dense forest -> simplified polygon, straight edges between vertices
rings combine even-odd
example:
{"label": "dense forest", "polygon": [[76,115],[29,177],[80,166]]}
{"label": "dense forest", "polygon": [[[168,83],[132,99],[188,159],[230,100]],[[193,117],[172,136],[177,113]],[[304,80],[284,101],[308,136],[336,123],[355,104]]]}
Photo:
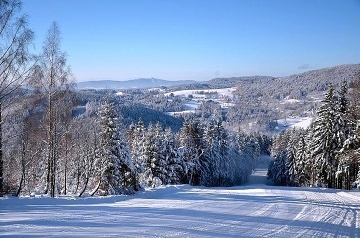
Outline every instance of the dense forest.
{"label": "dense forest", "polygon": [[360,131],[359,127],[360,111],[359,99],[360,97],[360,79],[352,85],[349,98],[347,84],[345,80],[337,92],[331,84],[317,112],[317,116],[308,129],[296,129],[284,131],[279,135],[275,139],[271,149],[271,154],[275,158],[270,165],[268,173],[269,178],[277,185],[290,186],[320,186],[324,187],[350,189],[354,187],[360,186]]}

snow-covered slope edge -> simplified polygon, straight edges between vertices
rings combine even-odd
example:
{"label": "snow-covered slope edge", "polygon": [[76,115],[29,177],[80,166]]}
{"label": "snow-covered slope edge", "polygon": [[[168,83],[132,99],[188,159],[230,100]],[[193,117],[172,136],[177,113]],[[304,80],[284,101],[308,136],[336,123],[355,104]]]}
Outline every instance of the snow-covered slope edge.
{"label": "snow-covered slope edge", "polygon": [[263,185],[252,185],[239,187],[221,188],[192,187],[187,185],[169,186],[149,190],[132,196],[117,196],[75,199],[74,201],[68,197],[62,197],[57,199],[43,198],[22,199],[16,198],[4,198],[0,200],[0,234],[7,237],[12,236],[22,236],[83,237],[105,236],[110,237],[356,237],[360,236],[359,208],[360,198],[353,194],[349,195],[344,191],[328,189],[310,188],[275,187]]}

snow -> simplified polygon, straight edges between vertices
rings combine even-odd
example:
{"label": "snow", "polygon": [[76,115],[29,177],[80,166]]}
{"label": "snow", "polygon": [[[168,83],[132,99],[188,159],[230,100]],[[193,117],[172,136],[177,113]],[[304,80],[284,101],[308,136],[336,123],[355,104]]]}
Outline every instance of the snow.
{"label": "snow", "polygon": [[313,120],[313,118],[311,117],[305,117],[307,118],[302,118],[302,120],[292,125],[291,127],[294,127],[306,129],[309,127]]}
{"label": "snow", "polygon": [[168,93],[165,94],[165,96],[170,96],[168,95],[172,94],[175,96],[180,96],[189,97],[187,96],[192,95],[195,97],[205,97],[205,95],[204,94],[200,94],[199,92],[208,93],[217,93],[217,94],[222,96],[233,97],[233,94],[232,94],[236,89],[236,87],[232,87],[232,88],[211,89],[207,89],[203,90],[202,89],[194,90],[183,90],[175,91]]}
{"label": "snow", "polygon": [[184,104],[187,110],[190,110],[195,111],[200,105],[200,103],[192,102],[192,101]]}
{"label": "snow", "polygon": [[360,198],[359,192],[319,188],[298,188],[269,186],[266,177],[266,165],[269,158],[263,157],[258,167],[251,176],[247,185],[238,187],[220,188],[192,187],[188,185],[172,186],[165,186],[140,192],[132,196],[115,196],[87,198],[68,197],[50,198],[19,198],[7,197],[0,199],[0,236],[22,236],[83,237],[235,237],[360,237]]}
{"label": "snow", "polygon": [[196,112],[193,110],[183,110],[185,111],[173,112],[168,112],[165,114],[171,115],[169,116],[182,115]]}
{"label": "snow", "polygon": [[294,99],[290,99],[286,100],[286,103],[290,103],[291,104],[300,102],[300,100]]}
{"label": "snow", "polygon": [[[216,102],[223,108],[228,108],[234,106],[235,104],[231,102],[227,102],[226,98],[230,97],[231,98],[233,97],[233,93],[236,89],[236,87],[231,88],[209,89],[187,90],[182,90],[170,92],[163,95],[168,96],[172,95],[177,96],[186,97],[192,100],[184,104],[187,110],[175,112],[167,112],[167,114],[172,116],[177,115],[181,115],[190,113],[194,113],[199,106],[200,106],[202,102],[209,100]],[[189,96],[190,95],[193,97],[189,98]],[[211,95],[215,93],[217,95]]]}
{"label": "snow", "polygon": [[258,160],[258,162],[256,168],[250,176],[247,185],[254,185],[258,184],[262,185],[266,184],[267,185],[273,184],[267,179],[267,173],[269,164],[272,157],[268,156],[260,156]]}
{"label": "snow", "polygon": [[1,200],[0,233],[5,236],[20,236],[91,237],[97,236],[108,237],[259,237],[318,237],[335,236],[356,237],[360,236],[359,209],[359,198],[354,196],[350,197],[336,190],[261,186],[250,185],[241,187],[227,188],[213,188],[184,186],[170,186],[127,197],[123,196],[69,200],[65,198],[52,199],[48,198],[20,199],[11,198]]}
{"label": "snow", "polygon": [[165,90],[166,89],[155,87],[157,88],[149,88],[148,91],[151,92],[164,92]]}
{"label": "snow", "polygon": [[277,120],[278,124],[278,126],[280,130],[288,128],[292,128],[296,127],[297,128],[301,128],[305,129],[309,127],[313,119],[312,117],[289,117],[289,118]]}
{"label": "snow", "polygon": [[167,112],[167,114],[172,116],[179,115],[187,114],[191,113],[195,113],[197,109],[200,105],[200,103],[192,101],[189,102],[184,104],[186,109],[187,110],[176,112]]}
{"label": "snow", "polygon": [[301,100],[293,99],[285,99],[284,101],[279,104],[293,104],[301,102],[299,101]]}

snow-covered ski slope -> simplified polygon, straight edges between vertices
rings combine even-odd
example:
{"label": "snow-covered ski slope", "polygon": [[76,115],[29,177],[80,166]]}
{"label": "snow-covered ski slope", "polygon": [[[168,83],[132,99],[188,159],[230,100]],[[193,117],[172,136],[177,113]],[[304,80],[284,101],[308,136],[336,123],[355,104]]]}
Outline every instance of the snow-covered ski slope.
{"label": "snow-covered ski slope", "polygon": [[75,199],[70,197],[63,197],[55,199],[47,198],[8,198],[0,199],[0,237],[43,237],[47,236],[52,237],[288,237],[360,237],[360,199],[357,192],[349,192],[331,189],[278,187],[265,185],[264,168],[255,171],[248,185],[228,188],[216,188],[194,187],[186,185],[161,187],[131,196],[119,196]]}

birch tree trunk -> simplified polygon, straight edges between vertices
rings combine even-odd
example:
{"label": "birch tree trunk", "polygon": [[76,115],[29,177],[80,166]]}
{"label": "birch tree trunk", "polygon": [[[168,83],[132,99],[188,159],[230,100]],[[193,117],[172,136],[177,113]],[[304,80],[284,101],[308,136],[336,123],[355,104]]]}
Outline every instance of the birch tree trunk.
{"label": "birch tree trunk", "polygon": [[9,0],[5,1],[0,1],[0,197],[4,192],[4,173],[5,165],[4,167],[3,138],[2,131],[4,120],[3,110],[6,102],[9,105],[8,99],[4,100],[10,96],[25,83],[28,75],[32,68],[31,63],[31,57],[28,51],[28,46],[31,42],[33,38],[33,32],[27,28],[27,21],[25,17],[19,13],[22,5],[20,0]]}
{"label": "birch tree trunk", "polygon": [[50,28],[43,46],[43,52],[41,56],[40,63],[36,68],[32,81],[34,87],[38,89],[38,92],[43,93],[47,103],[46,115],[46,132],[47,136],[46,141],[47,148],[46,161],[47,166],[46,185],[45,193],[51,195],[49,196],[54,197],[56,193],[56,181],[59,156],[60,147],[61,145],[60,140],[64,138],[66,133],[64,131],[66,121],[64,115],[71,115],[71,107],[68,107],[69,101],[65,100],[72,88],[71,73],[66,61],[66,54],[60,50],[60,31],[58,25],[54,22]]}

